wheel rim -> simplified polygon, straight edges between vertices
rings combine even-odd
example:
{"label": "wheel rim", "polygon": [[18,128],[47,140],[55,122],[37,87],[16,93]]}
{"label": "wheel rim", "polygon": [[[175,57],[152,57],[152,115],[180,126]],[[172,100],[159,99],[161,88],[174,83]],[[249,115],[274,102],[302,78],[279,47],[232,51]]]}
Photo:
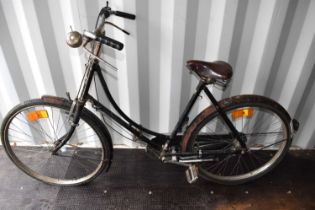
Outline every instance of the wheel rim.
{"label": "wheel rim", "polygon": [[[237,129],[245,138],[249,151],[243,154],[239,151],[234,154],[210,155],[216,161],[201,163],[199,169],[205,175],[214,179],[224,181],[238,181],[261,175],[270,168],[273,167],[283,152],[288,140],[288,133],[286,125],[280,117],[275,113],[266,108],[255,106],[249,107],[241,107],[230,109],[226,112],[228,117]],[[215,115],[208,120],[211,120],[202,124],[198,127],[198,135],[195,135],[192,147],[193,151],[200,150],[204,151],[215,150],[236,151],[241,147],[236,139],[233,139],[227,127],[219,115]],[[252,110],[254,114],[250,115],[246,114],[234,115],[240,110]]]}
{"label": "wheel rim", "polygon": [[[94,130],[85,120],[81,119],[74,133],[68,142],[58,151],[56,155],[52,155],[51,151],[55,142],[67,133],[71,126],[68,120],[68,111],[55,106],[45,105],[34,105],[22,109],[12,115],[8,121],[5,131],[5,136],[6,140],[5,145],[11,159],[15,162],[18,167],[31,176],[42,181],[54,184],[67,185],[71,185],[88,181],[100,172],[105,162],[105,152],[101,141],[98,135]],[[42,110],[46,111],[47,116],[45,114],[41,115]],[[30,117],[32,115],[38,115],[34,118]]]}

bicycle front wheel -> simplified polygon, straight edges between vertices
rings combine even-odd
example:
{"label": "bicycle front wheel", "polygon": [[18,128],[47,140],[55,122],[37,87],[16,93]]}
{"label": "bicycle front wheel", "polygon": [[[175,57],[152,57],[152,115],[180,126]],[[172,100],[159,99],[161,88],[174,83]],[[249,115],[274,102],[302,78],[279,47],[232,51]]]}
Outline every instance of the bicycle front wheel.
{"label": "bicycle front wheel", "polygon": [[15,107],[6,117],[3,122],[1,130],[2,142],[6,152],[15,165],[27,174],[34,178],[49,184],[62,185],[77,185],[89,182],[102,172],[102,170],[108,167],[110,163],[111,151],[108,136],[97,123],[96,116],[86,109],[83,109],[79,123],[70,139],[56,154],[51,154],[57,140],[67,134],[71,126],[68,120],[70,107],[68,103],[63,105],[45,102],[39,99],[35,99],[24,103]]}
{"label": "bicycle front wheel", "polygon": [[242,147],[237,139],[233,137],[230,130],[218,112],[214,110],[209,112],[210,108],[201,113],[192,124],[192,133],[187,147],[188,151],[198,152],[201,154],[208,154],[208,159],[213,159],[213,161],[203,162],[198,165],[201,176],[212,181],[223,184],[239,184],[253,180],[265,174],[277,165],[285,155],[291,143],[290,125],[285,112],[275,102],[269,103],[265,101],[271,102],[271,100],[264,97],[254,96],[246,96],[244,101],[238,99],[223,107],[223,109],[229,119],[240,134],[247,147],[247,151],[242,151]]}

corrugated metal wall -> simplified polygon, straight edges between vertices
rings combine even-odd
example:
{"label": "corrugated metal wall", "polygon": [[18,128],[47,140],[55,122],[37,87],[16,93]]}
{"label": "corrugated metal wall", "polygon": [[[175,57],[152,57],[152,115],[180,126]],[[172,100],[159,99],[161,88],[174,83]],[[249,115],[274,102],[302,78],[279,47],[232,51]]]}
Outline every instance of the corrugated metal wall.
{"label": "corrugated metal wall", "polygon": [[[303,148],[313,148],[315,144],[315,86],[314,81],[315,41],[314,37],[315,27],[315,0],[159,0],[113,0],[109,3],[114,9],[137,14],[137,21],[125,20],[118,17],[111,17],[112,21],[131,32],[131,36],[126,36],[117,30],[109,29],[107,35],[125,43],[125,49],[120,53],[108,48],[104,49],[105,58],[120,69],[117,73],[110,70],[105,76],[115,97],[124,111],[142,125],[164,132],[169,131],[174,125],[194,89],[197,82],[196,78],[185,69],[185,61],[189,59],[202,59],[210,61],[219,59],[230,62],[234,69],[233,82],[225,93],[213,88],[216,97],[221,98],[236,94],[253,93],[268,96],[281,103],[296,118],[301,122],[301,127],[293,144]],[[27,99],[38,97],[43,94],[64,95],[67,89],[74,96],[81,80],[86,55],[79,49],[69,49],[65,43],[65,36],[71,24],[75,30],[93,29],[98,11],[105,4],[105,0],[0,0],[0,97],[0,121],[15,104]],[[194,115],[210,102],[203,96],[194,110]],[[125,143],[117,137],[115,143]]]}

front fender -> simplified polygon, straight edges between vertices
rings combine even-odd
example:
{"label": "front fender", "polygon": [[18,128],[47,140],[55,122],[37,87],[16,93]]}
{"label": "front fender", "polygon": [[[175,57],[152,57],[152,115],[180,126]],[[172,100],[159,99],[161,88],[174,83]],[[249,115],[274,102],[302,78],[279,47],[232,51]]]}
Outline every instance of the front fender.
{"label": "front fender", "polygon": [[44,102],[51,103],[64,106],[71,105],[72,101],[69,100],[65,98],[55,96],[47,95],[43,95],[41,98]]}
{"label": "front fender", "polygon": [[[110,147],[110,154],[111,152],[110,159],[111,157],[110,163],[112,162],[113,154],[113,145],[111,136],[107,128],[101,120],[92,112],[89,109],[85,108],[84,107],[83,111],[86,112],[93,117],[98,125],[101,126],[101,130],[103,131],[103,134],[108,140]],[[60,97],[48,95],[44,95],[40,98],[45,102],[55,104],[57,105],[71,107],[72,103],[72,101],[68,99]],[[109,168],[108,166],[107,171]]]}

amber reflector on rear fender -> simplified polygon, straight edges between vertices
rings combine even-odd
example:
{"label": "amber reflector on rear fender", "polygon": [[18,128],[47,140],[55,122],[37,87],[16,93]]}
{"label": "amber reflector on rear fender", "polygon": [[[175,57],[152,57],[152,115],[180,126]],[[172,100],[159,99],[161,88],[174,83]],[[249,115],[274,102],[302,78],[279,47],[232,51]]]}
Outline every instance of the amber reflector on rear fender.
{"label": "amber reflector on rear fender", "polygon": [[252,117],[254,114],[254,109],[252,108],[242,108],[244,109],[239,109],[232,112],[232,119],[235,120],[242,117]]}

